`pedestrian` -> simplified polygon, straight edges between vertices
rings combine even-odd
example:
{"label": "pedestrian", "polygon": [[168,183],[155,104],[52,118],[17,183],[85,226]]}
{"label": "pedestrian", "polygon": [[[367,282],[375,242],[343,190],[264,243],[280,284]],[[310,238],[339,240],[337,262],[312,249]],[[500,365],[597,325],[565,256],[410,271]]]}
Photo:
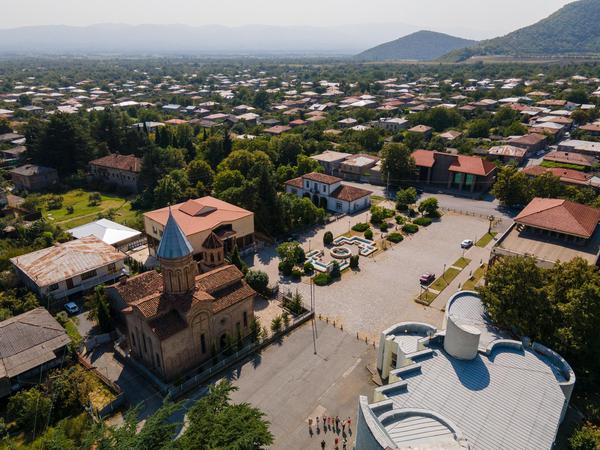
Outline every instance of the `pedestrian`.
{"label": "pedestrian", "polygon": [[335,439],[335,446],[337,447],[339,443],[339,439],[337,436]]}
{"label": "pedestrian", "polygon": [[325,440],[322,440],[321,443],[321,448],[324,450],[326,445],[326,444]]}
{"label": "pedestrian", "polygon": [[345,419],[342,423],[342,430],[343,434],[345,431],[346,421]]}
{"label": "pedestrian", "polygon": [[312,428],[313,419],[311,418],[308,419],[309,428]]}
{"label": "pedestrian", "polygon": [[336,416],[335,420],[336,426],[336,428],[339,428],[339,423],[340,421],[339,416]]}
{"label": "pedestrian", "polygon": [[325,426],[327,422],[327,417],[324,413],[323,415],[323,426]]}
{"label": "pedestrian", "polygon": [[351,419],[349,416],[347,420],[349,431],[351,427]]}
{"label": "pedestrian", "polygon": [[328,418],[328,425],[331,429],[332,421],[332,417],[328,417],[327,420]]}

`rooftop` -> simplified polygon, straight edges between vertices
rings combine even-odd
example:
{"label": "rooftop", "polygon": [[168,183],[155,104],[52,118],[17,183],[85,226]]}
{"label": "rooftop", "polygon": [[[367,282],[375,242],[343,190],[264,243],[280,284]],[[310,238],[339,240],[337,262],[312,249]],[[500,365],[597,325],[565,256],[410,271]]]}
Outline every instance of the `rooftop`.
{"label": "rooftop", "polygon": [[90,161],[90,165],[127,171],[137,173],[141,171],[142,162],[141,158],[136,157],[132,155],[122,155],[115,153]]}
{"label": "rooftop", "polygon": [[[224,223],[230,223],[245,217],[253,216],[253,213],[244,209],[210,196],[206,196],[201,198],[191,200],[171,206],[172,213],[177,223],[187,237],[210,229],[211,230]],[[169,207],[158,209],[144,214],[145,218],[152,220],[165,227],[169,216]]]}
{"label": "rooftop", "polygon": [[11,262],[39,286],[48,286],[84,273],[125,259],[126,255],[94,236],[88,236],[79,239],[59,244],[23,255],[11,258]]}
{"label": "rooftop", "polygon": [[102,219],[73,228],[66,231],[75,238],[80,238],[92,235],[106,243],[112,245],[134,238],[142,234],[140,231],[130,228],[107,219]]}
{"label": "rooftop", "polygon": [[8,319],[0,323],[0,366],[0,379],[7,377],[12,378],[50,361],[57,357],[55,351],[69,344],[71,340],[64,329],[45,308],[40,307]]}
{"label": "rooftop", "polygon": [[521,212],[515,219],[517,223],[533,227],[562,233],[584,238],[590,238],[594,233],[600,220],[600,209],[560,199],[534,198]]}

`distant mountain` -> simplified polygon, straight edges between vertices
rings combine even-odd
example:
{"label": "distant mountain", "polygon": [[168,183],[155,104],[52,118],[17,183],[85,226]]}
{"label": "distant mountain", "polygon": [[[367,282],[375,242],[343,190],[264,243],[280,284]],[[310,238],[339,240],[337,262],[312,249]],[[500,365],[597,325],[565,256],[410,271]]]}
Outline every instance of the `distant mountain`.
{"label": "distant mountain", "polygon": [[600,0],[581,0],[568,4],[550,16],[532,25],[513,32],[505,36],[483,41],[471,48],[454,51],[442,59],[448,60],[459,61],[475,56],[497,55],[502,56],[548,56],[571,55],[600,54]]}
{"label": "distant mountain", "polygon": [[198,26],[174,25],[143,25],[101,24],[83,27],[65,26],[40,26],[0,29],[0,54],[108,54],[141,55],[258,55],[284,54],[297,55],[351,55],[368,46],[396,37],[399,29],[406,33],[416,31],[416,27],[404,24],[389,23],[324,27],[247,25],[236,27],[214,25]]}
{"label": "distant mountain", "polygon": [[460,49],[474,45],[476,41],[461,38],[452,36],[446,34],[422,30],[383,44],[377,46],[367,50],[357,55],[356,58],[366,61],[401,60],[433,60],[453,50]]}

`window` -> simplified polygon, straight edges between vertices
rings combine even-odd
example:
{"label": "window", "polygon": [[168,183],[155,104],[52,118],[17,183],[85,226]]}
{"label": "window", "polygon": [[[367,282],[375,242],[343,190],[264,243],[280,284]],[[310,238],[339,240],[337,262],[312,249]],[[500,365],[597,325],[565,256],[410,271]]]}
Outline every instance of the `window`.
{"label": "window", "polygon": [[244,327],[247,327],[248,325],[248,315],[246,311],[244,311],[243,314],[243,321]]}
{"label": "window", "polygon": [[157,232],[157,230],[155,226],[154,227],[153,225],[152,230],[155,235]]}
{"label": "window", "polygon": [[306,181],[306,188],[309,188],[310,186],[309,181]]}
{"label": "window", "polygon": [[74,285],[73,280],[74,279],[70,278],[66,280],[66,284],[68,289],[70,289],[74,288]]}
{"label": "window", "polygon": [[58,289],[59,287],[58,283],[55,283],[51,285],[50,284],[49,289],[50,291],[54,291]]}
{"label": "window", "polygon": [[322,190],[325,194],[326,190],[327,190],[325,185],[322,186]]}
{"label": "window", "polygon": [[338,210],[342,210],[342,203],[340,202],[336,202],[336,209]]}
{"label": "window", "polygon": [[395,369],[397,365],[397,355],[396,353],[392,353],[391,364],[392,368],[394,368]]}
{"label": "window", "polygon": [[96,270],[92,270],[82,274],[81,277],[82,280],[86,280],[97,276],[97,274]]}
{"label": "window", "polygon": [[109,273],[113,273],[116,272],[116,263],[112,263],[108,265],[108,271]]}
{"label": "window", "polygon": [[202,334],[201,337],[201,350],[204,355],[206,352],[206,343],[205,334]]}
{"label": "window", "polygon": [[293,194],[297,194],[297,189],[293,188],[292,187],[291,191]]}

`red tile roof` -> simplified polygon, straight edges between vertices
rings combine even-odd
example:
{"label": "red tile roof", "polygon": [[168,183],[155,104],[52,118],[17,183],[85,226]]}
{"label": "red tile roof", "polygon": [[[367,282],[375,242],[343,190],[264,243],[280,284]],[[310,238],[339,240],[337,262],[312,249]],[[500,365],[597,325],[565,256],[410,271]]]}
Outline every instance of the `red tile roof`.
{"label": "red tile roof", "polygon": [[418,167],[428,167],[430,168],[434,166],[435,162],[435,155],[433,151],[425,150],[415,150],[412,154],[413,159]]}
{"label": "red tile roof", "polygon": [[344,201],[351,202],[362,198],[371,195],[372,193],[371,191],[347,185],[342,185],[331,193],[331,197]]}
{"label": "red tile roof", "polygon": [[567,183],[587,185],[589,182],[590,176],[582,172],[576,170],[563,168],[548,168],[535,165],[537,166],[530,166],[523,169],[523,173],[530,176],[539,176],[545,173],[550,173],[554,176],[558,177],[561,181]]}
{"label": "red tile roof", "polygon": [[342,181],[340,178],[316,172],[312,172],[302,176],[302,178],[312,181],[314,181],[330,185]]}
{"label": "red tile roof", "polygon": [[303,181],[302,177],[296,177],[298,178],[291,179],[285,182],[287,183],[284,184],[299,188],[302,188],[303,186]]}
{"label": "red tile roof", "polygon": [[456,162],[449,167],[449,171],[470,174],[480,176],[487,176],[496,170],[496,165],[493,163],[482,158],[474,156],[462,155],[458,155]]}
{"label": "red tile roof", "polygon": [[106,156],[90,161],[90,165],[127,171],[137,173],[141,171],[142,162],[141,158],[130,155],[111,154]]}
{"label": "red tile roof", "polygon": [[600,220],[600,209],[560,199],[534,198],[515,219],[517,223],[529,226],[558,232],[585,238],[590,238],[594,233]]}
{"label": "red tile roof", "polygon": [[[204,231],[209,229],[213,230],[223,223],[233,222],[242,218],[253,215],[253,213],[242,208],[215,198],[210,196],[192,200],[171,206],[172,213],[178,224],[187,237]],[[169,207],[159,209],[145,213],[144,216],[164,226],[165,226],[169,215]]]}

